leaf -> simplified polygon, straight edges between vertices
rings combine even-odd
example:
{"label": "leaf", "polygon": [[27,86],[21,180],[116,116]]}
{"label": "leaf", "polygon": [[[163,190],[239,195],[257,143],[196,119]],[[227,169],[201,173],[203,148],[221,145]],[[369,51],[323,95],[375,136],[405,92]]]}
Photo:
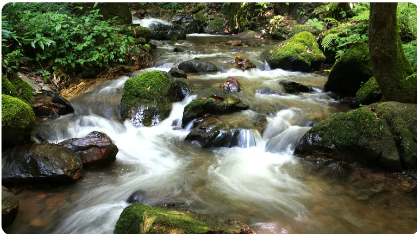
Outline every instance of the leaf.
{"label": "leaf", "polygon": [[42,41],[40,41],[38,42],[40,46],[42,49],[43,51],[44,49],[44,45]]}
{"label": "leaf", "polygon": [[62,27],[61,24],[58,24],[59,25],[56,25],[55,29],[57,33],[61,28]]}
{"label": "leaf", "polygon": [[104,37],[107,37],[107,34],[106,33],[102,33],[103,38]]}

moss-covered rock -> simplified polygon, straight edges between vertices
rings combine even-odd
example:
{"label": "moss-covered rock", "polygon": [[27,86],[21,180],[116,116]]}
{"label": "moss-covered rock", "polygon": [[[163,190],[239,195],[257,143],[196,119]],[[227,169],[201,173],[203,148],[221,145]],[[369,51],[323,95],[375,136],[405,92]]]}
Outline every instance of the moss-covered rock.
{"label": "moss-covered rock", "polygon": [[186,211],[180,211],[170,210],[163,208],[151,207],[141,203],[134,203],[124,209],[116,225],[114,232],[116,234],[141,234],[152,233],[156,234],[175,233],[191,234],[204,233],[222,233],[233,234],[242,233],[241,230],[246,231],[243,233],[253,233],[253,231],[246,225],[236,221],[232,224],[215,221],[208,221],[204,220],[199,216],[193,213]]}
{"label": "moss-covered rock", "polygon": [[2,142],[3,148],[11,147],[22,143],[30,139],[30,132],[33,127],[35,123],[35,114],[31,107],[26,103],[19,99],[8,95],[2,94]]}
{"label": "moss-covered rock", "polygon": [[5,94],[10,96],[17,97],[18,95],[18,94],[15,87],[11,83],[3,74],[2,76],[2,94]]}
{"label": "moss-covered rock", "polygon": [[136,25],[133,25],[132,27],[134,36],[137,38],[143,38],[145,39],[145,43],[148,43],[150,41],[150,37],[151,33],[150,29],[148,28]]}
{"label": "moss-covered rock", "polygon": [[355,99],[360,104],[367,105],[372,103],[377,102],[382,98],[382,93],[374,77],[372,77],[357,91]]}
{"label": "moss-covered rock", "polygon": [[364,83],[369,80],[372,76],[372,69],[370,61],[368,45],[364,43],[358,42],[353,45],[340,57],[332,67],[328,80],[324,87],[325,91],[331,91],[339,95],[344,96],[354,96],[361,86]]}
{"label": "moss-covered rock", "polygon": [[272,49],[264,51],[261,55],[261,58],[267,61],[272,69],[279,68],[287,70],[302,71],[311,71],[319,69],[321,64],[325,59],[325,57],[319,47],[314,36],[309,32],[301,32],[287,40],[280,43]]}
{"label": "moss-covered rock", "polygon": [[[2,77],[2,86],[3,84],[2,90],[2,94],[6,94],[11,96],[16,97],[24,101],[31,106],[33,105],[33,99],[32,101],[33,94],[33,90],[30,84],[29,84],[24,81],[15,73],[10,76],[9,81],[6,78]],[[3,86],[5,85],[6,87]]]}
{"label": "moss-covered rock", "polygon": [[299,33],[305,31],[312,33],[313,35],[317,35],[321,32],[316,27],[309,25],[305,25],[297,24],[293,26],[292,26],[289,33],[288,32],[287,38],[290,38]]}
{"label": "moss-covered rock", "polygon": [[187,83],[182,81],[177,82],[166,75],[158,71],[153,71],[149,72],[146,72],[136,77],[127,80],[125,84],[121,101],[121,114],[123,119],[129,118],[135,126],[152,126],[157,124],[169,116],[172,106],[171,102],[180,101],[185,96],[184,93],[187,89]]}
{"label": "moss-covered rock", "polygon": [[3,230],[9,226],[13,223],[17,215],[19,206],[19,202],[16,196],[7,189],[6,187],[2,186],[2,226]]}
{"label": "moss-covered rock", "polygon": [[223,19],[219,18],[213,19],[215,20],[210,21],[205,31],[208,33],[214,34],[219,33],[224,33],[224,29],[223,25],[224,23]]}
{"label": "moss-covered rock", "polygon": [[365,163],[367,165],[380,167],[391,170],[399,170],[417,168],[417,143],[415,140],[417,136],[417,106],[414,104],[409,104],[394,102],[384,102],[386,103],[373,104],[368,107],[362,107],[346,113],[337,113],[322,121],[309,130],[301,139],[295,151],[296,154],[304,156],[308,155],[325,156],[344,161]]}

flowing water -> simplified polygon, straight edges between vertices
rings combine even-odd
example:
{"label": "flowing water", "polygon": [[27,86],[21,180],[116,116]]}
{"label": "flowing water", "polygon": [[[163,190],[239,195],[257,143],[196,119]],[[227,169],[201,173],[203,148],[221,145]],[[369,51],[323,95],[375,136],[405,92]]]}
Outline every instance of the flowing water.
{"label": "flowing water", "polygon": [[[75,137],[83,137],[92,131],[100,131],[109,135],[119,149],[116,161],[109,166],[86,170],[84,178],[72,185],[44,189],[27,188],[18,194],[20,204],[19,213],[13,225],[8,229],[9,233],[54,233],[58,234],[77,233],[112,233],[116,222],[123,209],[128,205],[126,201],[131,194],[139,190],[144,191],[143,203],[150,205],[173,204],[179,207],[200,213],[241,220],[247,223],[258,233],[338,234],[351,233],[414,233],[417,229],[417,199],[398,192],[379,193],[370,199],[360,199],[362,191],[344,179],[339,179],[336,173],[324,173],[314,165],[292,156],[296,142],[309,128],[310,123],[320,121],[335,112],[348,109],[321,91],[326,81],[326,76],[309,73],[289,72],[278,69],[272,70],[258,56],[268,46],[276,41],[254,40],[255,46],[232,48],[221,43],[234,38],[225,36],[199,35],[187,35],[187,40],[173,42],[153,41],[157,45],[161,55],[150,70],[167,71],[180,62],[197,57],[217,64],[220,71],[214,74],[189,75],[188,79],[193,83],[195,91],[221,84],[227,77],[232,76],[240,81],[245,98],[250,104],[250,110],[223,117],[235,121],[252,117],[259,113],[269,115],[268,124],[263,134],[249,129],[242,131],[238,147],[205,149],[184,140],[190,130],[179,128],[184,106],[196,96],[192,95],[173,105],[171,116],[157,126],[136,128],[128,120],[123,122],[119,120],[118,106],[120,101],[124,83],[130,77],[123,77],[103,83],[91,91],[71,100],[76,113],[40,123],[36,130],[39,136],[52,143]],[[279,80],[291,80],[314,87],[314,92],[282,96],[255,93],[257,89],[268,88],[283,92]],[[257,65],[257,69],[242,71],[235,69],[232,62],[235,55],[244,55]],[[185,49],[183,53],[173,53],[175,47]],[[140,70],[131,76],[144,72]]]}

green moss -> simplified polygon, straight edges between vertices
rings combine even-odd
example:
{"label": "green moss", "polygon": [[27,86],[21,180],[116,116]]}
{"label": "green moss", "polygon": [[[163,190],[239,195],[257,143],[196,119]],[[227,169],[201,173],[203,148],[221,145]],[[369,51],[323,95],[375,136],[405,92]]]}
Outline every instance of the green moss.
{"label": "green moss", "polygon": [[360,104],[364,104],[366,105],[379,101],[382,96],[382,95],[381,91],[374,77],[372,77],[357,91],[356,95],[356,99]]}
{"label": "green moss", "polygon": [[6,94],[11,96],[16,97],[18,96],[16,89],[4,75],[2,75],[2,94]]}
{"label": "green moss", "polygon": [[33,105],[33,101],[32,99],[33,95],[33,91],[31,85],[30,85],[17,76],[17,74],[14,74],[10,79],[10,83],[15,87],[17,94],[16,98],[17,97],[24,101],[31,106]]}
{"label": "green moss", "polygon": [[134,32],[133,33],[136,38],[140,38],[141,37],[145,39],[146,41],[144,42],[148,43],[150,39],[151,32],[149,28],[144,27],[140,26],[134,26],[133,28]]}
{"label": "green moss", "polygon": [[217,18],[213,20],[209,23],[208,28],[208,32],[210,33],[214,33],[219,32],[220,34],[223,30],[223,24],[224,22],[222,18]]}
{"label": "green moss", "polygon": [[200,12],[199,12],[194,15],[194,19],[198,20],[199,21],[204,22],[208,20],[208,17],[205,15],[204,14],[201,10]]}
{"label": "green moss", "polygon": [[160,208],[150,207],[141,203],[134,203],[124,209],[116,225],[114,232],[116,234],[127,234],[150,233],[205,233],[209,231],[209,226],[207,223],[199,221],[189,216],[186,212],[172,211]]}
{"label": "green moss", "polygon": [[292,27],[291,31],[288,35],[288,37],[291,37],[299,33],[304,31],[312,33],[316,33],[320,31],[319,30],[312,26],[308,25],[303,25],[297,24]]}

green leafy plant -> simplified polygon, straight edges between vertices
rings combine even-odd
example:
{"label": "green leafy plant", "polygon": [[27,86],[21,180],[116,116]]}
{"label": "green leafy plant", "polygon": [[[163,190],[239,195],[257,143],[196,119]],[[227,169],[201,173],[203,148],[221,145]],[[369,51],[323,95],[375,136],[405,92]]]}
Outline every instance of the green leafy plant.
{"label": "green leafy plant", "polygon": [[324,22],[320,20],[319,20],[316,18],[312,19],[310,19],[305,23],[308,25],[309,25],[313,26],[319,30],[323,30],[323,26]]}

